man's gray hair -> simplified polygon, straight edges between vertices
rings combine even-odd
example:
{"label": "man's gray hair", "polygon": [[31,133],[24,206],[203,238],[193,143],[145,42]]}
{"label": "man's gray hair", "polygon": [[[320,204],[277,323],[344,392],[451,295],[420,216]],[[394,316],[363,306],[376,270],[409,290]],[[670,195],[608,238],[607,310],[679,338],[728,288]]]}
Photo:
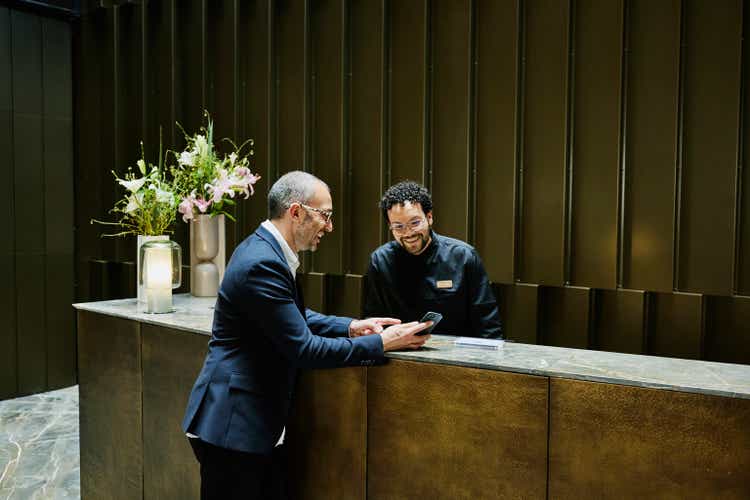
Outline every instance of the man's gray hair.
{"label": "man's gray hair", "polygon": [[317,185],[322,184],[327,188],[327,184],[315,176],[309,173],[301,171],[291,171],[280,177],[272,186],[268,194],[268,214],[269,219],[277,219],[281,218],[286,210],[294,203],[301,203],[306,204],[313,198]]}

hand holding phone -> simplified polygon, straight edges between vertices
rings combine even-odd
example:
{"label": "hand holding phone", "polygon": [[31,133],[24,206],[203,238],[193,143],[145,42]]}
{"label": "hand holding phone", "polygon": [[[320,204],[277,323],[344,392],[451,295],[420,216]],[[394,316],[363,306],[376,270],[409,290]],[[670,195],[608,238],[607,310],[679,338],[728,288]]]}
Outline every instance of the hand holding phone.
{"label": "hand holding phone", "polygon": [[430,334],[435,327],[442,319],[442,314],[435,312],[429,311],[420,319],[420,323],[431,321],[434,323],[431,326],[415,334],[417,336],[421,336],[425,335]]}

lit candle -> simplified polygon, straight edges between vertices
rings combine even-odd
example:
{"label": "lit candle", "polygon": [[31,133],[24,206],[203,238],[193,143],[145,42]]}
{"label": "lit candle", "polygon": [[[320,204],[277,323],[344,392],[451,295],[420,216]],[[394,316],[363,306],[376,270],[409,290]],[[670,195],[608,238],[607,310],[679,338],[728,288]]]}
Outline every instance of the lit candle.
{"label": "lit candle", "polygon": [[147,247],[145,257],[144,284],[146,290],[147,312],[154,313],[166,313],[172,311],[172,261],[171,248],[167,247]]}

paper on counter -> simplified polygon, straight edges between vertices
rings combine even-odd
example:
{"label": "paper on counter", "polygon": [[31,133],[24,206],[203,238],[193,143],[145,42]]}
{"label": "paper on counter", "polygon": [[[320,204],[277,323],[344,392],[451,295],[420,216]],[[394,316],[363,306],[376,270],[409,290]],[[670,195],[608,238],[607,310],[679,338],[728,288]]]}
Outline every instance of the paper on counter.
{"label": "paper on counter", "polygon": [[490,339],[467,337],[459,337],[453,341],[456,347],[472,347],[485,349],[498,350],[504,347],[504,339]]}

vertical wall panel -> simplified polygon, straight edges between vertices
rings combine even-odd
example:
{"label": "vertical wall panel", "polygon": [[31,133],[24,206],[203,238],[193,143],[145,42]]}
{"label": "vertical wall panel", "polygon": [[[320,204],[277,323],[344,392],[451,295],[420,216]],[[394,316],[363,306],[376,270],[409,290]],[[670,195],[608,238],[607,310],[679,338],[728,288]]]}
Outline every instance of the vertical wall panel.
{"label": "vertical wall panel", "polygon": [[546,345],[586,349],[590,346],[590,334],[589,329],[590,319],[591,289],[579,287],[541,287],[540,292],[540,305],[539,309],[540,337],[539,343]]}
{"label": "vertical wall panel", "polygon": [[242,139],[254,139],[254,155],[251,159],[252,172],[260,175],[261,179],[255,184],[255,195],[250,199],[242,203],[243,217],[239,229],[239,240],[253,231],[267,216],[267,193],[274,179],[274,170],[271,160],[272,134],[274,130],[270,128],[269,111],[272,100],[272,82],[270,78],[269,43],[269,2],[265,0],[258,0],[251,2],[240,2],[239,54],[242,84],[240,126]]}
{"label": "vertical wall panel", "polygon": [[7,160],[0,163],[0,219],[8,221],[6,237],[0,239],[0,400],[16,395],[17,387],[16,327],[15,322],[16,303],[15,280],[15,219],[13,214],[14,168],[12,105],[13,94],[12,83],[11,25],[10,10],[0,7],[0,155]]}
{"label": "vertical wall panel", "polygon": [[0,316],[0,400],[73,384],[76,379],[75,333],[72,309],[74,280],[72,85],[71,28],[69,23],[22,11],[0,9],[0,152],[6,160],[0,170],[2,181],[0,215],[7,223],[6,236],[0,246]]}
{"label": "vertical wall panel", "polygon": [[[333,224],[340,226],[339,230],[326,234],[324,241],[313,255],[313,269],[319,272],[342,273],[343,231],[347,214],[344,209],[344,194],[346,190],[343,150],[343,73],[344,67],[343,54],[344,32],[343,5],[342,0],[320,0],[312,3],[311,20],[312,70],[313,85],[312,106],[312,161],[311,170],[328,184],[333,200],[333,208],[338,220]],[[310,216],[319,218],[320,215],[311,213]]]}
{"label": "vertical wall panel", "polygon": [[226,137],[236,142],[242,139],[238,135],[237,93],[238,89],[238,68],[236,62],[238,48],[235,44],[237,32],[236,0],[222,0],[210,2],[206,10],[206,82],[207,88],[206,105],[215,121],[214,131],[217,148],[221,151],[230,151],[231,145],[220,141]]}
{"label": "vertical wall panel", "polygon": [[[114,154],[110,169],[122,173],[130,167],[137,171],[136,162],[141,156],[140,143],[144,139],[143,118],[143,51],[142,12],[143,6],[130,4],[114,8],[117,26],[116,31],[114,69],[114,129],[115,133]],[[131,237],[115,239],[117,260],[134,261],[135,239]],[[112,205],[124,195],[124,190],[118,186],[111,201]],[[114,179],[109,179],[110,183],[114,184]]]}
{"label": "vertical wall panel", "polygon": [[174,146],[179,133],[175,125],[175,62],[174,58],[175,38],[175,0],[167,0],[159,2],[149,2],[143,6],[145,10],[143,77],[143,96],[145,113],[144,120],[144,145],[147,157],[153,161],[157,158],[158,152],[160,129],[165,150]]}
{"label": "vertical wall panel", "polygon": [[575,4],[575,69],[572,188],[571,282],[577,285],[615,289],[617,282],[617,239],[620,159],[620,116],[622,63],[623,0],[603,2],[594,0],[578,0]]}
{"label": "vertical wall panel", "polygon": [[[207,75],[206,58],[206,0],[187,0],[175,2],[175,68],[176,80],[180,82],[175,88],[175,110],[176,119],[189,135],[196,132],[204,122],[203,111],[207,105],[206,86]],[[184,139],[179,132],[176,146],[181,148],[184,144]]]}
{"label": "vertical wall panel", "polygon": [[715,361],[750,364],[750,299],[746,297],[707,297],[705,345],[705,359]]}
{"label": "vertical wall panel", "polygon": [[[101,200],[94,204],[79,203],[80,208],[87,212],[83,223],[88,223],[89,218],[115,220],[114,216],[108,213],[116,201],[123,193],[114,181],[111,171],[126,168],[116,164],[117,134],[116,119],[116,99],[117,85],[115,72],[116,62],[118,18],[116,8],[104,11],[95,32],[101,28],[99,33],[93,33],[91,39],[86,41],[92,44],[84,49],[90,52],[85,56],[98,59],[91,71],[97,72],[95,83],[98,87],[94,99],[98,98],[95,109],[90,111],[96,119],[84,125],[85,134],[80,134],[79,151],[88,148],[91,142],[98,142],[95,147],[96,157],[92,158],[86,168],[97,171],[96,182],[93,195]],[[113,228],[96,225],[94,235],[98,251],[93,256],[115,261],[124,256],[120,238],[99,238],[103,234],[111,234]]]}
{"label": "vertical wall panel", "polygon": [[743,91],[742,124],[743,134],[741,138],[743,155],[740,159],[742,169],[740,170],[741,176],[738,180],[741,197],[739,206],[738,235],[736,279],[736,288],[735,292],[744,295],[750,295],[750,14],[750,7],[746,1],[743,8],[743,78],[742,87]]}
{"label": "vertical wall panel", "polygon": [[[186,1],[175,1],[173,13],[174,19],[173,45],[174,85],[173,93],[174,111],[174,120],[179,123],[187,134],[195,134],[205,123],[204,111],[207,105],[206,86],[207,77],[206,72],[206,0],[188,0]],[[178,218],[177,234],[187,246],[189,239],[189,226]],[[175,133],[174,149],[180,150],[185,146],[184,134],[178,127]],[[183,263],[189,263],[189,250],[183,253]],[[231,255],[231,250],[227,247],[227,255]]]}
{"label": "vertical wall panel", "polygon": [[[239,145],[245,138],[239,136],[239,111],[238,107],[239,81],[239,70],[237,48],[237,0],[211,1],[206,11],[206,48],[207,52],[206,65],[206,81],[207,89],[206,106],[215,122],[214,135],[214,142],[219,155],[228,154],[234,148],[223,139],[227,138]],[[239,240],[238,227],[242,222],[241,210],[236,207],[227,207],[227,211],[237,219],[239,223],[228,220],[226,226],[226,248],[234,248]],[[243,203],[240,198],[239,203]]]}
{"label": "vertical wall panel", "polygon": [[476,101],[476,235],[475,246],[484,258],[484,263],[490,279],[497,282],[513,283],[514,274],[515,208],[516,191],[517,151],[518,49],[519,26],[518,21],[518,1],[477,2],[476,13],[477,44]]}
{"label": "vertical wall panel", "polygon": [[112,168],[119,172],[126,172],[129,166],[136,170],[135,162],[141,157],[140,142],[144,137],[143,122],[143,97],[142,93],[143,65],[143,34],[141,6],[133,5],[125,5],[115,8],[117,15],[117,27],[115,45],[116,60],[114,61],[115,97],[115,127],[116,131],[115,156]]}
{"label": "vertical wall panel", "polygon": [[424,148],[427,128],[425,103],[426,91],[426,65],[427,49],[426,42],[428,5],[425,0],[417,0],[408,2],[390,2],[390,9],[390,122],[389,126],[390,134],[390,178],[391,184],[407,179],[424,182],[427,168]]}
{"label": "vertical wall panel", "polygon": [[42,76],[42,42],[40,17],[13,10],[11,15],[13,80],[14,198],[16,258],[16,295],[18,371],[18,391],[25,394],[42,391],[46,386],[46,358],[44,264],[44,185],[42,127],[43,99]]}
{"label": "vertical wall panel", "polygon": [[382,2],[374,0],[352,2],[350,8],[350,43],[349,62],[351,73],[349,120],[349,167],[350,183],[347,197],[349,204],[346,208],[351,223],[349,233],[343,237],[350,239],[349,252],[345,257],[345,271],[364,274],[370,252],[379,245],[384,223],[378,207],[378,202],[382,193],[385,167],[383,127],[384,37],[384,11]]}
{"label": "vertical wall panel", "polygon": [[306,37],[307,32],[305,14],[305,1],[280,0],[274,3],[276,9],[274,16],[276,23],[274,27],[275,44],[276,91],[277,114],[276,118],[277,126],[276,148],[278,171],[279,175],[294,170],[301,170],[305,168],[305,135],[307,102],[306,93],[308,86],[305,51],[307,46]]}
{"label": "vertical wall panel", "polygon": [[18,394],[30,394],[45,391],[47,382],[47,351],[45,326],[46,306],[44,285],[45,271],[45,256],[37,254],[21,253],[16,256],[16,309],[17,345]]}
{"label": "vertical wall panel", "polygon": [[433,68],[432,85],[431,129],[432,165],[431,185],[435,210],[435,228],[446,235],[464,240],[469,239],[469,190],[473,184],[470,178],[470,144],[469,139],[470,117],[470,76],[472,69],[472,2],[468,0],[458,1],[434,1],[431,18],[432,40],[431,60]]}
{"label": "vertical wall panel", "polygon": [[44,116],[43,129],[44,155],[43,159],[45,188],[44,195],[45,243],[45,298],[47,310],[47,388],[66,387],[76,382],[76,340],[74,311],[69,305],[74,302],[74,261],[73,216],[74,201],[71,195],[74,191],[73,152],[71,27],[67,23],[51,19],[43,19],[43,60]]}
{"label": "vertical wall panel", "polygon": [[554,0],[525,3],[525,74],[523,148],[523,199],[520,250],[520,279],[525,282],[554,285],[562,285],[564,278],[565,219],[567,138],[569,4]]}
{"label": "vertical wall panel", "polygon": [[[182,132],[176,127],[176,88],[183,83],[176,80],[176,55],[175,51],[177,47],[176,0],[166,0],[158,2],[148,2],[143,6],[145,19],[143,59],[142,64],[144,73],[142,83],[143,107],[145,111],[143,140],[146,158],[153,163],[158,162],[160,135],[163,151],[180,149],[183,144]],[[182,221],[181,215],[178,215],[170,238],[180,244],[183,250],[183,262],[189,264],[190,254],[188,250],[189,226]],[[187,276],[183,273],[183,284]],[[174,163],[173,157],[168,161]]]}
{"label": "vertical wall panel", "polygon": [[733,282],[735,188],[738,142],[742,3],[738,0],[712,3],[692,0],[686,4],[685,21],[684,148],[684,154],[680,232],[678,289],[724,295],[731,293]]}
{"label": "vertical wall panel", "polygon": [[681,0],[654,2],[646,0],[633,0],[628,3],[628,35],[629,41],[626,122],[626,159],[625,224],[623,230],[623,283],[625,287],[658,291],[671,291],[673,287],[673,249],[676,165],[677,161],[677,123],[680,69],[680,32]]}
{"label": "vertical wall panel", "polygon": [[338,276],[328,275],[326,282],[326,305],[325,314],[331,314],[359,318],[362,314],[364,285],[362,276],[352,275],[340,275]]}
{"label": "vertical wall panel", "polygon": [[629,290],[596,290],[593,343],[592,347],[600,350],[638,354],[645,353],[645,332],[646,292]]}
{"label": "vertical wall panel", "polygon": [[104,227],[90,224],[90,218],[103,219],[110,207],[106,207],[106,195],[99,189],[103,185],[102,178],[112,184],[111,174],[105,169],[99,168],[101,145],[99,132],[103,89],[101,82],[103,68],[107,63],[104,55],[108,30],[106,19],[109,12],[100,10],[82,18],[79,31],[75,44],[77,64],[75,89],[76,115],[90,118],[85,120],[77,120],[76,146],[77,162],[76,176],[78,188],[76,192],[76,231],[75,236],[77,267],[78,271],[76,296],[77,300],[88,300],[91,296],[89,286],[89,260],[93,258],[101,258],[105,256],[104,245],[111,246],[113,242],[101,240],[98,235],[103,232]]}
{"label": "vertical wall panel", "polygon": [[324,313],[327,309],[326,299],[327,297],[327,275],[321,273],[311,272],[302,274],[298,274],[297,278],[300,286],[303,292],[305,306],[318,312]]}
{"label": "vertical wall panel", "polygon": [[648,354],[682,358],[700,359],[703,351],[703,296],[698,294],[677,293],[669,294],[658,293],[651,296],[649,319],[648,339]]}
{"label": "vertical wall panel", "polygon": [[538,333],[539,303],[539,285],[518,284],[516,285],[504,285],[499,287],[499,293],[497,293],[501,319],[504,326],[504,334],[507,339],[524,343],[535,344],[539,343]]}

